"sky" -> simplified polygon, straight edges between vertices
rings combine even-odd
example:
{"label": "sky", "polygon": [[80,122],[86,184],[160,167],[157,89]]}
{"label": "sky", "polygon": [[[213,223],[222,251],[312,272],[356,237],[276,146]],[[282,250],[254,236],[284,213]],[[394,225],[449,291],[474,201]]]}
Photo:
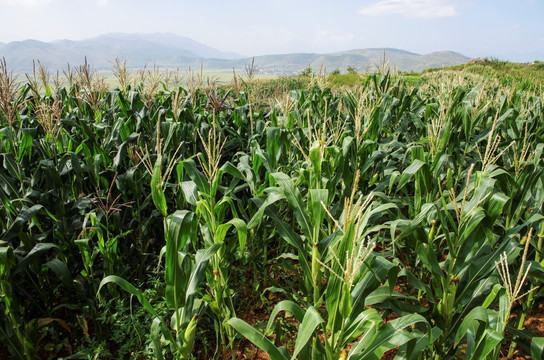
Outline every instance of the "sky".
{"label": "sky", "polygon": [[445,50],[456,51],[471,57],[491,57],[503,60],[523,61],[544,60],[544,0],[339,0],[333,1],[309,0],[203,0],[197,1],[167,0],[0,0],[0,43],[30,39],[49,41],[61,39],[80,40],[112,32],[137,33],[172,33],[188,37],[219,50],[235,52],[249,56],[303,52],[323,53],[364,48],[397,48],[422,54]]}

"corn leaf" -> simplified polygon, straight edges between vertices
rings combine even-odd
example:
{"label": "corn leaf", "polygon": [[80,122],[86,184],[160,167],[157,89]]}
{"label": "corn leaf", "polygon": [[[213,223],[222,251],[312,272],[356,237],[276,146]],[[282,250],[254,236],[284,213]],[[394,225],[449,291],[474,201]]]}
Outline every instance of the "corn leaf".
{"label": "corn leaf", "polygon": [[241,319],[235,318],[230,318],[227,323],[235,329],[241,334],[258,347],[264,351],[269,355],[271,360],[289,360],[289,358],[282,353],[279,349],[274,346],[272,342],[265,337],[261,333]]}

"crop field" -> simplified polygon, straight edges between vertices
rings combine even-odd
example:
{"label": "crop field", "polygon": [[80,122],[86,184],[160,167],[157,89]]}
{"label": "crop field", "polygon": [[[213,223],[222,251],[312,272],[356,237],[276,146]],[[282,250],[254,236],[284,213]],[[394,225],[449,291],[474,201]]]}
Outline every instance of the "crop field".
{"label": "crop field", "polygon": [[28,77],[15,76],[3,60],[0,65],[0,359],[352,359],[542,359],[544,355],[544,173],[544,119],[542,83],[455,69],[412,75],[409,81],[388,71],[358,77],[353,86],[341,86],[341,77],[319,76],[261,80],[242,74],[221,87],[201,79],[174,86],[151,73],[135,79],[117,62],[117,87],[109,89],[88,64],[68,70],[62,84],[41,67]]}

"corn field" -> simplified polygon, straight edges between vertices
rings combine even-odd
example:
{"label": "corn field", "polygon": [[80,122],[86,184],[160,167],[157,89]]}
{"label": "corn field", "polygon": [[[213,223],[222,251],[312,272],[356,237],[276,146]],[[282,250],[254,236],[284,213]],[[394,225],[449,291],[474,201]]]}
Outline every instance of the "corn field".
{"label": "corn field", "polygon": [[[11,72],[3,60],[0,73],[0,357],[18,359],[100,359],[105,358],[206,359],[268,358],[273,359],[457,359],[544,358],[544,334],[524,325],[528,319],[542,315],[544,268],[544,159],[543,88],[504,87],[495,79],[461,72],[434,72],[412,86],[384,71],[349,89],[330,88],[324,75],[290,89],[277,80],[274,88],[250,79],[235,77],[232,85],[220,86],[200,81],[171,86],[153,72],[128,79],[126,69],[118,68],[119,87],[110,91],[87,63],[67,72],[63,85],[42,68],[24,81]],[[117,301],[131,309],[123,328],[112,327]],[[131,349],[120,348],[122,342],[133,344]]]}

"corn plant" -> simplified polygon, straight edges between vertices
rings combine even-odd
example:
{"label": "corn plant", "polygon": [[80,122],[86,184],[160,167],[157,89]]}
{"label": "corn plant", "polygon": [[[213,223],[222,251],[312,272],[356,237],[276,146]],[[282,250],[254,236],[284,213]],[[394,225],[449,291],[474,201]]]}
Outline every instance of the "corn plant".
{"label": "corn plant", "polygon": [[[199,316],[202,316],[205,306],[197,292],[199,286],[204,277],[208,261],[219,248],[220,243],[207,249],[196,253],[194,260],[189,259],[189,255],[182,253],[181,262],[177,251],[172,256],[167,249],[166,270],[167,286],[169,290],[167,298],[168,305],[175,308],[170,322],[172,330],[168,327],[166,320],[159,316],[141,291],[122,278],[115,275],[106,276],[101,282],[98,291],[106,284],[116,284],[129,293],[137,297],[141,304],[154,318],[150,328],[150,334],[153,344],[156,360],[164,360],[161,337],[164,338],[170,354],[176,359],[186,359],[190,357],[196,337],[196,328]],[[171,229],[170,245],[174,241],[173,247],[180,245],[188,239],[183,239],[183,235],[179,233],[179,229]],[[171,257],[176,257],[177,261],[172,261]]]}
{"label": "corn plant", "polygon": [[12,287],[11,270],[15,265],[15,258],[13,254],[13,248],[9,246],[4,246],[0,248],[0,286],[2,293],[3,312],[5,317],[5,328],[2,328],[2,340],[6,343],[11,354],[18,359],[32,359],[31,345],[25,337],[22,321],[20,317],[20,309],[17,300],[14,296]]}
{"label": "corn plant", "polygon": [[[228,264],[232,260],[234,252],[241,253],[245,251],[247,236],[247,228],[245,222],[236,216],[236,210],[228,192],[221,195],[219,187],[225,169],[219,167],[222,149],[225,143],[218,134],[214,122],[205,141],[199,133],[205,152],[198,157],[201,166],[202,172],[197,169],[196,164],[192,159],[184,161],[179,171],[187,173],[192,181],[184,182],[183,188],[187,202],[195,206],[196,212],[202,220],[200,228],[206,247],[213,246],[224,242],[228,230],[232,227],[237,231],[238,239],[238,252],[231,249],[237,245],[226,244],[220,248],[212,260],[212,272],[208,282],[212,290],[212,297],[209,302],[210,308],[216,319],[216,326],[219,336],[220,344],[232,346],[234,340],[232,331],[226,322],[235,312],[232,302],[233,290],[228,287],[229,273]],[[231,220],[226,220],[226,210],[231,210],[234,216]],[[225,354],[225,347],[221,352]]]}
{"label": "corn plant", "polygon": [[[403,346],[402,350],[407,352],[405,356],[417,356],[430,344],[423,331],[409,332],[403,329],[420,322],[426,323],[425,319],[418,315],[408,315],[394,320],[381,327],[383,319],[375,309],[365,307],[390,296],[397,272],[396,267],[381,256],[371,255],[374,243],[365,241],[365,237],[373,231],[365,228],[371,216],[388,208],[383,206],[371,210],[369,206],[371,196],[364,203],[361,198],[354,200],[358,178],[350,198],[346,199],[341,219],[342,224],[333,219],[338,229],[332,238],[325,240],[329,245],[326,260],[316,260],[327,275],[327,284],[322,295],[327,315],[326,321],[313,305],[305,309],[289,299],[278,303],[271,314],[265,334],[270,330],[277,315],[284,310],[292,313],[300,324],[294,350],[290,357],[284,347],[276,347],[256,330],[240,319],[234,318],[228,322],[248,339],[268,353],[271,358],[282,359],[292,358],[323,359],[353,359],[380,358],[386,351],[410,342],[415,344],[419,339],[426,344],[415,349]],[[387,292],[380,291],[380,281],[385,281],[389,274]],[[432,344],[432,335],[437,336],[438,328],[428,334]],[[318,334],[324,335],[324,345],[319,338]],[[332,217],[328,210],[324,209],[325,213]],[[320,205],[324,208],[325,204],[321,201]],[[348,343],[353,346],[348,350]]]}
{"label": "corn plant", "polygon": [[[180,79],[177,72],[153,67],[131,73],[125,61],[115,60],[119,88],[107,90],[103,77],[88,64],[68,67],[62,80],[37,61],[31,75],[17,76],[0,60],[0,308],[0,353],[7,350],[14,358],[65,357],[93,348],[116,353],[109,340],[121,329],[110,329],[99,315],[99,304],[94,295],[123,297],[117,286],[136,296],[152,317],[147,336],[158,358],[235,357],[249,340],[276,359],[378,359],[386,353],[400,359],[496,359],[500,355],[542,357],[543,341],[527,324],[543,300],[543,125],[542,89],[528,81],[514,84],[512,78],[469,68],[427,72],[409,82],[389,70],[385,58],[375,75],[361,75],[354,88],[337,88],[327,75],[261,81],[254,77],[255,63],[250,66],[243,82],[235,73],[232,86],[206,78],[203,70]],[[151,270],[164,272],[164,302],[173,316],[165,320],[134,284],[144,291],[162,291],[142,281]],[[261,328],[252,321],[270,316]]]}

